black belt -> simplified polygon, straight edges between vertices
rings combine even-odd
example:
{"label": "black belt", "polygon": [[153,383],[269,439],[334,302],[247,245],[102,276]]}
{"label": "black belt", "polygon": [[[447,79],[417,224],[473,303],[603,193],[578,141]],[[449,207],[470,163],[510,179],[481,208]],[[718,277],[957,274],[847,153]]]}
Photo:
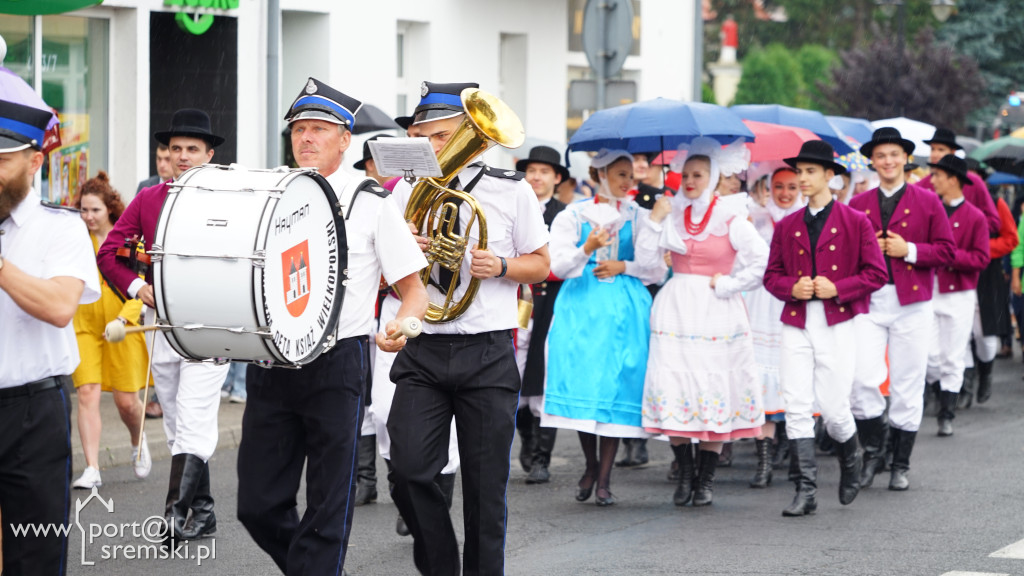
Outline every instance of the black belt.
{"label": "black belt", "polygon": [[502,339],[512,339],[513,333],[511,329],[500,330],[471,334],[444,334],[422,333],[421,337],[425,336],[430,340],[446,342],[465,342],[496,341]]}
{"label": "black belt", "polygon": [[61,387],[61,379],[64,377],[56,376],[46,378],[33,382],[17,386],[5,388],[0,388],[0,400],[30,395],[51,389]]}

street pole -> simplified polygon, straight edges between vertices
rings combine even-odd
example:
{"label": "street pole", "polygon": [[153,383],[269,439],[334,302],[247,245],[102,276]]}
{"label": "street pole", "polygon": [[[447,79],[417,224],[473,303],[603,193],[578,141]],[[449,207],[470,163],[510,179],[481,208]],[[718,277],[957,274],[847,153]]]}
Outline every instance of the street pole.
{"label": "street pole", "polygon": [[596,110],[601,110],[605,108],[606,92],[606,66],[608,55],[606,22],[607,22],[606,12],[609,8],[608,2],[602,1],[597,12],[599,36],[599,44],[600,48],[598,61],[595,67],[596,79],[595,77],[596,89]]}
{"label": "street pole", "polygon": [[266,155],[266,167],[275,167],[282,164],[280,149],[281,136],[279,126],[280,91],[279,68],[281,13],[279,0],[268,0],[267,9],[268,13],[267,24],[268,28],[267,41],[267,91],[266,138],[267,142]]}
{"label": "street pole", "polygon": [[694,62],[693,85],[693,102],[702,102],[703,60],[704,29],[702,4],[699,0],[694,0],[694,21],[695,25],[694,36]]}
{"label": "street pole", "polygon": [[[897,16],[898,24],[898,40],[899,62],[899,68],[900,80],[902,80],[905,74],[907,61],[905,53],[905,26],[906,2],[900,2],[898,6],[898,12]],[[901,117],[905,116],[905,107],[904,100],[900,99],[898,102],[898,115]]]}

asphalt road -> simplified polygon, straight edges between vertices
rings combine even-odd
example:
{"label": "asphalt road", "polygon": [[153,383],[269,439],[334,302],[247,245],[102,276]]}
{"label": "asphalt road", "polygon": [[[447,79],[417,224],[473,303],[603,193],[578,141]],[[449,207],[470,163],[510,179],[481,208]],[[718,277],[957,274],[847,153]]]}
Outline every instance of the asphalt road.
{"label": "asphalt road", "polygon": [[[1024,475],[1024,388],[1020,359],[998,361],[993,399],[958,414],[954,437],[937,438],[935,416],[926,415],[912,459],[911,490],[901,493],[887,491],[887,472],[849,506],[841,507],[837,500],[838,468],[834,458],[820,456],[818,514],[806,518],[783,518],[779,513],[792,499],[793,489],[779,470],[770,489],[756,491],[747,487],[755,463],[753,442],[737,443],[733,468],[719,469],[712,506],[701,509],[675,507],[671,500],[673,488],[665,479],[671,453],[666,443],[651,441],[651,461],[645,468],[614,471],[611,485],[619,504],[605,509],[572,498],[583,464],[575,434],[560,433],[552,466],[553,480],[548,485],[526,486],[524,473],[515,462],[508,492],[510,516],[507,549],[507,575],[664,575],[687,574],[756,575],[1024,575],[1024,497],[1020,486]],[[125,559],[124,552],[146,540],[131,536],[132,524],[161,513],[170,461],[158,460],[148,481],[136,481],[126,465],[105,470],[99,494],[115,503],[111,514],[96,501],[90,502],[80,515],[84,530],[100,524],[109,534],[124,527],[124,536],[99,536],[85,543],[85,560],[96,564],[82,566],[83,536],[73,529],[69,547],[69,575],[279,574],[271,559],[255,546],[235,517],[236,449],[222,449],[211,461],[219,529],[216,537],[192,544],[191,553],[209,556],[199,566],[196,559]],[[346,568],[351,576],[416,574],[412,561],[412,540],[394,534],[395,511],[381,476],[379,502],[356,509]],[[453,515],[461,539],[461,488],[457,486]],[[72,519],[76,498],[90,495],[77,490],[72,496]]]}

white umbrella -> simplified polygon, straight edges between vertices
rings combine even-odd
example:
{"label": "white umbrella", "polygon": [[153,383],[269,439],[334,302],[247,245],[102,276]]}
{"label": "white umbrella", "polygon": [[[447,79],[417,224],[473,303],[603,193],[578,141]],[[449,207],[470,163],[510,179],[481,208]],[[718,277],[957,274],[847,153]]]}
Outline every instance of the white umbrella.
{"label": "white umbrella", "polygon": [[913,155],[920,157],[927,158],[930,153],[930,146],[924,143],[924,140],[930,140],[934,136],[935,128],[933,125],[903,117],[896,117],[887,119],[872,121],[871,125],[876,130],[881,127],[892,127],[897,129],[903,137],[914,142],[916,147]]}

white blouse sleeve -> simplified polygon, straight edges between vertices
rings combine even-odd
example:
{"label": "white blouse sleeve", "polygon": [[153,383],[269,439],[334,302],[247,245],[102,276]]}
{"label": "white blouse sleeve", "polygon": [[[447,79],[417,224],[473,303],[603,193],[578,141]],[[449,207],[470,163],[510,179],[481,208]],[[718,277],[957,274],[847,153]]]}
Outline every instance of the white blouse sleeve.
{"label": "white blouse sleeve", "polygon": [[727,276],[723,275],[716,280],[715,293],[720,298],[727,298],[739,292],[753,289],[761,284],[766,267],[769,251],[768,246],[752,224],[747,219],[737,217],[732,220],[729,230],[730,243],[737,252],[737,259],[731,275]]}
{"label": "white blouse sleeve", "polygon": [[636,238],[634,248],[634,260],[625,262],[625,274],[638,278],[646,285],[659,283],[664,279],[667,272],[667,267],[663,256],[665,251],[660,245],[660,240],[662,233],[662,224],[653,222],[650,218],[650,210],[639,210],[635,221]]}
{"label": "white blouse sleeve", "polygon": [[571,207],[559,213],[553,222],[551,228],[549,249],[552,273],[559,278],[564,279],[580,277],[590,256],[584,252],[582,245],[578,246],[581,228],[577,211]]}

